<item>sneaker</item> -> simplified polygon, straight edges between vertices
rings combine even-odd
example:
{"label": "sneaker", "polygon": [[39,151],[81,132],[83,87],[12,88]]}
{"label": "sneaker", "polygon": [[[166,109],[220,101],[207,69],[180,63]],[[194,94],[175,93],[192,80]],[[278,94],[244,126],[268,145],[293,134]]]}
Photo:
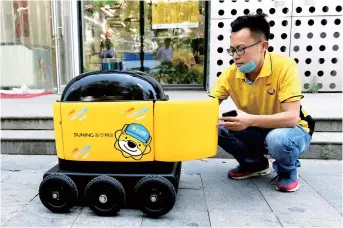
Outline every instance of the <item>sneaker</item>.
{"label": "sneaker", "polygon": [[240,180],[240,179],[244,179],[249,178],[255,176],[262,176],[267,175],[270,173],[269,164],[266,164],[268,165],[262,168],[252,168],[254,169],[244,167],[240,165],[235,168],[230,170],[228,173],[228,178]]}
{"label": "sneaker", "polygon": [[282,192],[293,192],[298,190],[299,188],[299,184],[297,172],[298,171],[294,170],[289,173],[279,173],[277,177],[278,177],[277,183],[276,185],[276,189]]}

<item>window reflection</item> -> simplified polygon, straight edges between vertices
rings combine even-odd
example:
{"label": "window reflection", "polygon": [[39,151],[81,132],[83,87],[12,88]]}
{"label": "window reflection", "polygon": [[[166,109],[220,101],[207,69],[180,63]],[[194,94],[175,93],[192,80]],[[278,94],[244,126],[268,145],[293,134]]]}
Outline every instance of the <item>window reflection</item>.
{"label": "window reflection", "polygon": [[[109,67],[121,67],[125,69],[141,70],[141,62],[140,57],[141,45],[143,46],[144,56],[143,68],[145,72],[157,79],[162,84],[203,84],[204,74],[205,1],[166,1],[144,0],[144,28],[140,27],[140,1],[84,1],[83,5],[84,11],[84,38],[85,72],[104,69],[105,62]],[[140,29],[144,29],[143,44],[141,42]]]}

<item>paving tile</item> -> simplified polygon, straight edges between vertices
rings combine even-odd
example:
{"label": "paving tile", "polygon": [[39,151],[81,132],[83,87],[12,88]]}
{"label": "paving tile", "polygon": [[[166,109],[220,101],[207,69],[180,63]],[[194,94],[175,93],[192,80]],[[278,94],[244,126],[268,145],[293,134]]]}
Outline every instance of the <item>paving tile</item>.
{"label": "paving tile", "polygon": [[250,211],[271,212],[271,210],[253,181],[249,179],[245,180],[236,180],[228,179],[226,175],[221,173],[215,176],[207,174],[202,174],[203,183],[208,207],[209,209],[228,210],[228,211],[235,210]]}
{"label": "paving tile", "polygon": [[250,211],[250,212],[242,210],[237,211],[230,210],[226,210],[210,209],[209,211],[211,222],[211,227],[281,227],[281,225],[273,212],[266,212]]}
{"label": "paving tile", "polygon": [[81,213],[77,218],[72,227],[141,227],[143,213],[138,210],[123,209],[119,211],[117,215],[113,216],[106,217],[102,216],[101,217],[97,215],[91,210],[87,207],[84,207]]}
{"label": "paving tile", "polygon": [[311,215],[305,214],[304,215],[296,214],[292,212],[279,212],[278,211],[277,216],[281,223],[283,227],[341,227],[343,226],[342,221],[342,217],[340,217],[335,215],[325,214],[325,216],[316,213]]}
{"label": "paving tile", "polygon": [[2,189],[2,188],[3,183],[1,186],[1,204],[13,205],[14,204],[27,204],[38,195],[38,189]]}
{"label": "paving tile", "polygon": [[312,188],[335,208],[338,212],[342,214],[342,177],[340,176],[317,175],[316,175],[302,174],[301,176]]}
{"label": "paving tile", "polygon": [[1,178],[1,183],[2,183],[10,178],[12,174],[12,172],[10,171],[1,170],[0,172]]}
{"label": "paving tile", "polygon": [[[322,197],[301,178],[299,178],[300,188],[298,191],[291,193],[286,193],[280,192],[275,189],[275,183],[269,184],[270,178],[262,177],[253,180],[256,184],[271,208],[276,215],[283,226],[287,224],[298,226],[321,226],[321,220],[330,221],[334,224],[342,218],[338,211],[334,208]],[[318,223],[314,222],[318,220]]]}
{"label": "paving tile", "polygon": [[35,201],[29,204],[15,216],[7,222],[4,226],[23,227],[70,227],[74,222],[81,212],[82,208],[80,207],[74,207],[70,212],[65,214],[61,214],[53,213],[46,208],[40,203],[38,199],[33,200]]}
{"label": "paving tile", "polygon": [[26,204],[12,204],[2,203],[1,206],[1,226],[5,225],[8,221],[15,217],[21,211],[28,205]]}
{"label": "paving tile", "polygon": [[173,211],[169,213],[165,216],[157,219],[153,219],[145,217],[143,217],[142,227],[211,227],[210,224],[209,219],[208,212],[191,210],[192,211]]}
{"label": "paving tile", "polygon": [[212,159],[205,159],[195,160],[183,162],[183,166],[184,172],[192,173],[205,174],[211,174],[215,175],[212,177],[216,177],[219,175],[226,175],[228,170],[237,166],[237,161],[233,159],[232,159],[210,158]]}
{"label": "paving tile", "polygon": [[157,219],[147,218],[149,217],[143,216],[142,227],[187,227],[191,226],[208,227],[210,226],[209,218],[203,190],[185,189],[180,189],[179,193],[178,191],[176,202],[173,209],[165,215]]}
{"label": "paving tile", "polygon": [[58,159],[56,155],[8,155],[8,156],[1,160],[1,170],[44,170],[46,171],[54,166],[58,161]]}
{"label": "paving tile", "polygon": [[181,172],[181,176],[179,184],[179,189],[203,189],[202,185],[201,178],[200,174],[195,173]]}
{"label": "paving tile", "polygon": [[5,190],[26,189],[32,189],[37,190],[38,193],[39,186],[43,178],[43,173],[41,172],[37,172],[34,170],[25,170],[27,171],[12,172],[12,174],[5,180],[3,182],[0,189]]}

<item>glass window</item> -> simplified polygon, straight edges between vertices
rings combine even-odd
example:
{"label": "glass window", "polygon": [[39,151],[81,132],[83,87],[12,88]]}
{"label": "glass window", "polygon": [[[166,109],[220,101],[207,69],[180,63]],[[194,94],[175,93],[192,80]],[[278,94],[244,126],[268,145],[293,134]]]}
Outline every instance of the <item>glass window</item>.
{"label": "glass window", "polygon": [[152,0],[147,2],[144,15],[147,15],[145,21],[145,35],[144,39],[146,44],[151,44],[147,49],[153,53],[153,59],[159,63],[147,64],[148,60],[144,60],[144,64],[149,66],[148,73],[157,79],[162,84],[203,84],[204,76],[204,47],[205,25],[205,1],[162,1]]}
{"label": "glass window", "polygon": [[[168,1],[146,0],[144,2],[136,1],[97,1],[83,1],[84,39],[83,45],[84,51],[84,64],[86,72],[97,70],[116,69],[126,69],[143,70],[155,78],[162,84],[196,84],[203,85],[204,75],[204,47],[205,25],[205,1],[201,0],[197,1],[192,0],[186,1]],[[144,54],[144,58],[141,62],[141,47],[143,50]]]}
{"label": "glass window", "polygon": [[126,69],[139,69],[141,65],[140,60],[140,50],[141,44],[140,40],[139,5],[139,1],[83,1],[84,35],[84,41],[83,45],[84,51],[85,70],[86,72],[104,69],[110,69],[120,67]]}
{"label": "glass window", "polygon": [[22,90],[37,89],[53,90],[56,86],[56,70],[55,47],[52,34],[52,26],[51,22],[52,14],[50,1],[32,1],[26,0],[16,1],[13,0],[9,1],[0,1],[0,16],[1,20],[0,27],[1,32],[0,54],[1,64],[0,62],[1,85],[2,89],[22,88]]}

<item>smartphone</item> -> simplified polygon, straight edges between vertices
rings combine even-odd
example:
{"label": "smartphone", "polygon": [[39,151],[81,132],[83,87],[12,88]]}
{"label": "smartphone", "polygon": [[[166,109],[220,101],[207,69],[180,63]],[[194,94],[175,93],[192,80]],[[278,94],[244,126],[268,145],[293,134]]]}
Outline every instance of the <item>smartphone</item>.
{"label": "smartphone", "polygon": [[236,110],[233,110],[226,112],[222,114],[222,117],[233,117],[237,116],[237,114]]}

